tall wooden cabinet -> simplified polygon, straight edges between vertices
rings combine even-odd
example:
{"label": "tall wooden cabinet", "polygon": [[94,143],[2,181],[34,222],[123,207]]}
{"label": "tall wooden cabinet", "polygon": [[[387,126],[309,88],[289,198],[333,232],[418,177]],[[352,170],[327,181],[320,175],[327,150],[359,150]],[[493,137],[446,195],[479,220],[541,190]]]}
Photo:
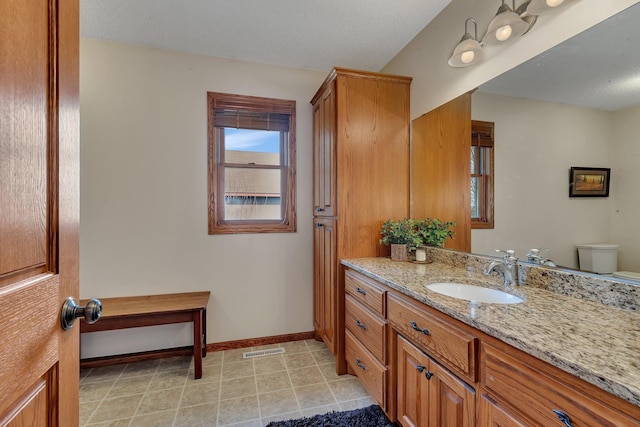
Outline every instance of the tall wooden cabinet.
{"label": "tall wooden cabinet", "polygon": [[[409,215],[409,129],[410,109],[409,99],[411,78],[339,68],[334,68],[310,102],[313,106],[314,180],[313,202],[314,206],[314,325],[317,339],[322,339],[336,356],[338,373],[346,373],[344,326],[344,275],[339,260],[346,258],[387,255],[387,249],[379,244],[379,230],[382,223],[389,219],[400,219]],[[326,231],[326,219],[332,219],[331,232]]]}
{"label": "tall wooden cabinet", "polygon": [[471,94],[467,93],[427,113],[413,121],[411,157],[412,207],[411,216],[415,218],[432,217],[456,222],[454,238],[444,243],[446,248],[470,252],[471,248],[470,168],[471,102]]}

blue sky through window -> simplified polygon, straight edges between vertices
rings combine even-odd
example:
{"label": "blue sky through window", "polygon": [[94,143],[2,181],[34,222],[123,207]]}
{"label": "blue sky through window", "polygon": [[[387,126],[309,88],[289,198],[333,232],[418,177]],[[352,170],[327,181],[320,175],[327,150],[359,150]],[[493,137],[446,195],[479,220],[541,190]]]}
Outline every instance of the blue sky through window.
{"label": "blue sky through window", "polygon": [[280,131],[251,130],[247,129],[225,128],[225,150],[231,150],[259,152],[279,153],[280,145]]}

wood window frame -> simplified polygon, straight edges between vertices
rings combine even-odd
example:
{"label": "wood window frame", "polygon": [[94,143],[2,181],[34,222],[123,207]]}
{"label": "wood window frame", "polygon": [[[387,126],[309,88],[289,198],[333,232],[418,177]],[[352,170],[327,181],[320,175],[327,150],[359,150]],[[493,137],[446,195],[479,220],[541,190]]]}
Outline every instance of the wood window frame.
{"label": "wood window frame", "polygon": [[479,174],[471,174],[471,177],[479,177],[479,183],[478,190],[479,192],[478,201],[480,214],[478,218],[471,218],[471,229],[494,229],[494,127],[494,122],[472,120],[471,147],[481,147],[486,149],[484,159],[483,169],[489,173]]}
{"label": "wood window frame", "polygon": [[[208,234],[217,234],[296,232],[296,119],[296,101],[212,92],[207,92],[208,144]],[[215,113],[217,109],[232,110],[248,113],[255,112],[289,116],[287,137],[281,139],[281,165],[274,168],[282,170],[281,178],[281,218],[277,220],[262,219],[242,220],[228,220],[224,218],[224,180],[221,175],[224,171],[224,166],[221,162],[220,142],[218,136]],[[251,168],[253,165],[244,165],[243,167]]]}

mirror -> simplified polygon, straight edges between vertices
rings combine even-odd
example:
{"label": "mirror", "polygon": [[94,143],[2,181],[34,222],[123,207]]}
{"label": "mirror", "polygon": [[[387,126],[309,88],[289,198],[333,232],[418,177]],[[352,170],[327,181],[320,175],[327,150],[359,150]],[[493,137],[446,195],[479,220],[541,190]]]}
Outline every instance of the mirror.
{"label": "mirror", "polygon": [[[619,245],[617,270],[640,272],[640,190],[640,141],[638,135],[640,131],[640,32],[636,31],[640,18],[640,4],[637,4],[484,84],[472,96],[472,119],[495,122],[495,229],[472,231],[472,252],[496,257],[495,249],[515,249],[520,260],[525,260],[528,249],[545,247],[550,249],[542,254],[560,266],[575,269],[579,268],[577,244],[610,243]],[[569,198],[569,169],[573,167],[611,168],[610,197]]]}

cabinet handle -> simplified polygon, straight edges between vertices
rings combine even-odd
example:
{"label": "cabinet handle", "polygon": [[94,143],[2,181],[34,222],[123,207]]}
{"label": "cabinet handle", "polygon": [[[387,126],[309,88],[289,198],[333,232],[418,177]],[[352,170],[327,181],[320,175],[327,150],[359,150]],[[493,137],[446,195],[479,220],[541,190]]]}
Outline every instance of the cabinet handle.
{"label": "cabinet handle", "polygon": [[366,294],[367,294],[365,290],[359,287],[356,287],[356,292],[366,296]]}
{"label": "cabinet handle", "polygon": [[356,360],[356,365],[363,370],[367,371],[365,370],[367,369],[366,367],[360,360],[358,357]]}
{"label": "cabinet handle", "polygon": [[430,380],[433,375],[433,373],[427,370],[426,371],[426,367],[422,365],[415,366],[419,373],[425,372],[425,377],[428,379],[426,380]]}
{"label": "cabinet handle", "polygon": [[415,321],[411,321],[410,324],[412,328],[416,331],[421,332],[426,335],[430,335],[430,334],[429,330],[425,328],[423,329],[422,329],[419,327],[417,325]]}
{"label": "cabinet handle", "polygon": [[551,410],[553,411],[560,421],[564,423],[565,427],[572,427],[571,420],[570,422],[570,417],[565,413],[559,410],[555,409]]}
{"label": "cabinet handle", "polygon": [[361,329],[365,330],[367,329],[366,325],[362,323],[357,319],[356,320],[356,326],[360,327]]}
{"label": "cabinet handle", "polygon": [[322,208],[316,208],[316,212],[324,212],[324,209]]}
{"label": "cabinet handle", "polygon": [[316,227],[319,228],[323,227],[325,225],[321,223],[316,223]]}

